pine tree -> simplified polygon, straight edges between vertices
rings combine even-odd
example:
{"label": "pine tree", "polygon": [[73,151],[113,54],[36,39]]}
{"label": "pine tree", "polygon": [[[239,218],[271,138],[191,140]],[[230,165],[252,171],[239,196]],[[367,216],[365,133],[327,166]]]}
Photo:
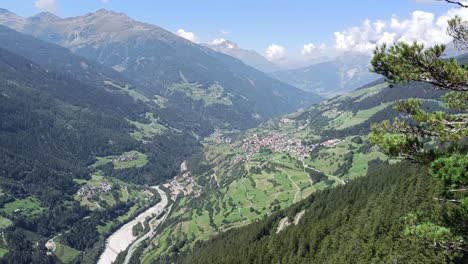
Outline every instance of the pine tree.
{"label": "pine tree", "polygon": [[[406,224],[404,234],[429,244],[442,251],[467,253],[468,235],[468,126],[468,66],[460,65],[455,58],[444,59],[445,45],[439,45],[427,48],[416,42],[411,44],[403,43],[396,43],[391,46],[385,45],[376,48],[372,62],[372,71],[384,75],[390,84],[411,82],[413,81],[429,83],[436,89],[447,91],[441,99],[450,111],[427,112],[421,109],[422,101],[413,99],[396,103],[395,110],[400,111],[400,117],[392,121],[387,120],[383,122],[372,125],[371,141],[391,156],[407,159],[420,163],[430,164],[430,173],[441,185],[439,196],[434,198],[434,202],[440,204],[441,211],[436,217],[436,211],[429,217],[424,216],[428,212],[417,212],[407,215],[404,220]],[[468,50],[468,22],[459,17],[449,20],[447,33],[454,38],[454,43],[459,50]],[[458,5],[462,8],[468,8],[465,4],[455,1],[444,1]]]}

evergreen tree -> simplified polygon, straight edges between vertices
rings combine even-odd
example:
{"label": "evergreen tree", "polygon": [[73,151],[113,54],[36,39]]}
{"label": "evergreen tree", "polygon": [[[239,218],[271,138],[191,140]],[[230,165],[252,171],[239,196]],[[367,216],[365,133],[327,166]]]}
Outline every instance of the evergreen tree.
{"label": "evergreen tree", "polygon": [[[441,99],[450,110],[444,111],[427,112],[421,109],[422,101],[418,100],[410,100],[398,102],[394,108],[402,114],[392,122],[388,120],[372,126],[371,141],[379,146],[389,155],[407,159],[420,163],[430,164],[429,174],[435,178],[441,187],[438,196],[433,198],[435,203],[439,203],[441,210],[427,216],[427,212],[416,212],[405,217],[406,227],[404,231],[405,235],[418,239],[444,252],[460,252],[467,253],[468,231],[468,160],[467,147],[468,125],[468,66],[460,65],[455,58],[443,59],[445,46],[440,44],[426,49],[422,44],[415,42],[411,44],[403,43],[397,43],[391,46],[383,45],[375,50],[372,64],[374,72],[384,75],[391,84],[415,81],[429,83],[436,89],[447,91]],[[447,33],[453,37],[455,45],[460,49],[468,49],[468,22],[459,17],[449,20]],[[462,8],[468,8],[464,3],[454,1],[444,1],[458,5]]]}

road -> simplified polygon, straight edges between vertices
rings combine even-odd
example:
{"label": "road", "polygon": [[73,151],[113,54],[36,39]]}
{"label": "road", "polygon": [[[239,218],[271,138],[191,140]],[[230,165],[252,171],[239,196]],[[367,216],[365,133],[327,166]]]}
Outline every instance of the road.
{"label": "road", "polygon": [[297,199],[297,195],[301,193],[301,189],[300,188],[291,178],[290,174],[286,171],[285,170],[283,171],[287,174],[288,178],[293,184],[297,189],[297,191],[294,197],[294,199],[292,203],[295,203]]}
{"label": "road", "polygon": [[332,178],[337,181],[344,185],[346,185],[346,182],[343,180],[337,177],[332,175],[326,174],[323,172],[312,167],[307,166],[304,162],[305,161],[302,161],[303,167],[306,168],[311,169],[315,171],[320,173],[324,173],[326,177]]}
{"label": "road", "polygon": [[110,264],[115,261],[118,255],[121,251],[125,251],[128,247],[132,245],[137,238],[133,234],[132,230],[133,226],[139,223],[143,223],[147,217],[151,217],[160,213],[165,209],[168,204],[168,199],[166,193],[157,187],[159,186],[154,186],[153,189],[157,190],[161,197],[161,201],[157,204],[139,215],[136,218],[124,225],[110,236],[106,241],[106,246],[104,251],[99,259],[98,264]]}

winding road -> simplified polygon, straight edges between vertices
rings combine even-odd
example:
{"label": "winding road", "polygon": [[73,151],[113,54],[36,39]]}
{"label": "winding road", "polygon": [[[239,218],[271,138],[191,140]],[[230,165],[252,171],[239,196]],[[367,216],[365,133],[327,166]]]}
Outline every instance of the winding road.
{"label": "winding road", "polygon": [[290,175],[287,171],[284,170],[284,171],[286,174],[288,178],[293,184],[296,187],[297,191],[295,194],[294,199],[292,203],[295,203],[297,199],[297,195],[301,193],[301,189],[300,188],[292,179]]}
{"label": "winding road", "polygon": [[[159,186],[154,186],[153,189],[157,190],[161,197],[161,201],[154,206],[148,209],[136,217],[136,218],[124,225],[110,236],[106,241],[106,246],[104,251],[99,259],[98,264],[110,264],[115,261],[119,253],[126,250],[130,246],[129,252],[133,252],[136,247],[131,247],[132,245],[136,245],[140,242],[144,240],[145,236],[150,235],[154,232],[153,226],[151,229],[146,235],[137,240],[137,237],[133,236],[132,230],[133,226],[139,223],[143,224],[147,217],[152,217],[157,215],[161,213],[167,207],[168,203],[168,199],[166,193],[157,187]],[[165,219],[167,215],[160,220]],[[128,254],[131,258],[131,253]]]}

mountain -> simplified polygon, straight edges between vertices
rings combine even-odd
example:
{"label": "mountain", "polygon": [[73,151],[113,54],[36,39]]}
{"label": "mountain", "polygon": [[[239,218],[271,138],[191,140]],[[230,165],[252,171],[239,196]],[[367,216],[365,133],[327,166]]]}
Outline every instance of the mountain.
{"label": "mountain", "polygon": [[273,63],[269,61],[263,56],[255,51],[242,49],[239,45],[231,41],[227,40],[222,40],[217,43],[206,44],[206,46],[218,52],[223,53],[238,59],[250,66],[259,70],[267,73],[274,72],[279,70],[279,66],[278,66]]}
{"label": "mountain", "polygon": [[[134,89],[136,85],[112,69],[79,56],[64,48],[0,26],[0,162],[1,166],[0,183],[0,220],[4,238],[0,243],[4,263],[40,263],[44,261],[62,263],[63,259],[46,258],[46,252],[41,249],[34,253],[33,245],[44,245],[48,239],[60,233],[60,245],[73,252],[75,257],[81,259],[81,263],[95,263],[108,231],[103,231],[101,225],[115,229],[134,214],[155,202],[158,197],[145,195],[145,184],[156,184],[173,177],[177,173],[182,161],[202,148],[192,131],[202,134],[210,132],[211,128],[199,122],[196,127],[191,124],[197,120],[186,120],[180,109],[167,105],[162,97],[150,98]],[[110,186],[112,193],[103,193],[99,195],[81,196],[79,190],[91,190],[91,186]],[[127,161],[129,155],[137,160]]]}
{"label": "mountain", "polygon": [[[133,149],[138,142],[129,135],[134,128],[124,119],[137,116],[142,109],[132,98],[123,94],[108,92],[84,84],[67,76],[49,72],[33,62],[0,48],[0,131],[0,162],[2,170],[0,183],[1,195],[0,211],[3,225],[4,239],[1,243],[2,252],[9,253],[1,259],[7,263],[30,263],[43,261],[47,258],[45,254],[33,255],[33,240],[43,244],[42,239],[89,222],[84,217],[90,216],[90,212],[73,198],[80,187],[76,180],[86,181],[90,178],[88,166],[96,156],[106,156],[124,152]],[[94,244],[99,237],[95,229],[90,228],[72,245],[83,250]]]}
{"label": "mountain", "polygon": [[22,34],[6,27],[0,25],[0,47],[27,58],[49,71],[70,75],[73,78],[89,85],[105,90],[110,90],[128,94],[136,100],[140,100],[152,107],[152,111],[156,113],[160,123],[173,128],[184,131],[193,132],[201,136],[208,135],[213,132],[213,127],[211,123],[196,112],[188,113],[181,105],[168,103],[166,98],[159,96],[145,96],[141,91],[138,83],[124,76],[120,73],[113,69],[75,54],[67,49],[57,45],[39,40],[26,34]]}
{"label": "mountain", "polygon": [[125,77],[138,83],[138,88],[147,96],[159,95],[168,99],[170,104],[179,105],[189,116],[194,112],[201,114],[203,118],[218,127],[243,128],[252,127],[269,118],[290,112],[318,101],[320,97],[303,91],[274,79],[259,71],[247,66],[238,60],[181,38],[159,27],[135,21],[123,14],[105,10],[101,10],[84,16],[68,18],[59,18],[46,12],[26,19],[0,13],[0,20],[4,25],[19,24],[16,29],[46,41],[58,44],[71,50],[77,54],[117,70]]}
{"label": "mountain", "polygon": [[[113,69],[83,58],[62,47],[36,39],[28,35],[22,34],[0,25],[0,47],[11,52],[29,59],[48,73],[57,75],[70,80],[65,82],[73,82],[70,86],[79,89],[69,93],[67,100],[79,102],[75,94],[83,96],[81,108],[95,106],[97,111],[110,114],[117,117],[129,125],[132,131],[142,134],[138,137],[132,134],[136,140],[135,144],[140,145],[142,152],[148,151],[154,143],[161,145],[161,150],[151,150],[153,162],[148,166],[139,170],[137,179],[127,173],[126,180],[144,183],[156,182],[166,178],[173,177],[184,157],[190,154],[194,149],[198,148],[198,142],[191,132],[203,135],[211,133],[214,129],[196,113],[186,116],[183,109],[166,103],[164,98],[160,97],[149,98],[136,90],[138,85],[129,80]],[[157,176],[152,173],[153,166],[159,167]],[[165,144],[172,144],[173,150],[162,150],[169,145]],[[159,127],[163,131],[156,131],[154,127]],[[41,83],[47,84],[47,80]],[[58,96],[56,93],[50,96]]]}
{"label": "mountain", "polygon": [[298,69],[273,72],[271,76],[309,92],[313,92],[328,98],[348,92],[377,79],[377,75],[369,72],[370,62],[371,57],[363,54],[348,53],[340,56],[330,61],[320,63]]}

